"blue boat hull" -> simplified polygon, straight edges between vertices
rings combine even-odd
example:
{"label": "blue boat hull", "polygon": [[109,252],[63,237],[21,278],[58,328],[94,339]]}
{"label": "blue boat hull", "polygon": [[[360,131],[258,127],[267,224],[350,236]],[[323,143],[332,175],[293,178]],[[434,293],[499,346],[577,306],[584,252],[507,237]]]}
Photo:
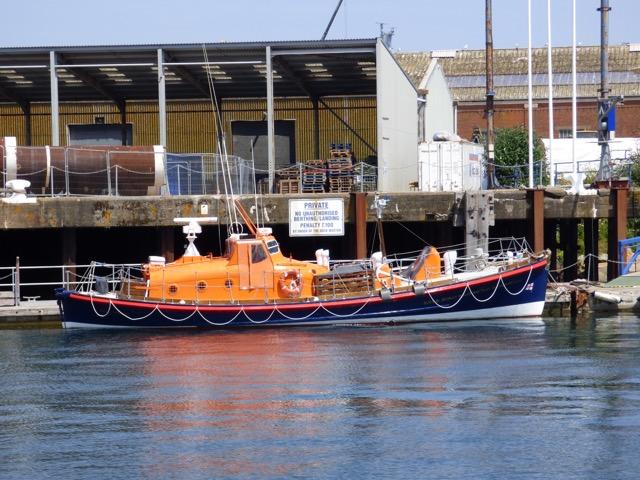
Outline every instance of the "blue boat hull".
{"label": "blue boat hull", "polygon": [[177,327],[206,328],[241,328],[265,326],[322,325],[435,321],[533,316],[541,316],[547,283],[546,260],[502,273],[473,280],[427,289],[424,293],[402,292],[393,294],[386,300],[377,295],[339,300],[313,301],[304,303],[204,305],[197,305],[117,299],[60,289],[56,293],[64,328],[80,327],[155,328]]}

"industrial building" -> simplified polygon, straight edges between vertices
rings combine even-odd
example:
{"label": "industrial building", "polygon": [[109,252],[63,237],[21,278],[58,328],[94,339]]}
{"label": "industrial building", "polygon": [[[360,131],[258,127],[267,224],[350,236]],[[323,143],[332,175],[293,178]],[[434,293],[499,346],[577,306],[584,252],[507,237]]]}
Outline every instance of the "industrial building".
{"label": "industrial building", "polygon": [[[268,172],[269,188],[273,192],[275,170],[294,163],[327,157],[331,144],[349,144],[356,158],[389,172],[399,163],[415,165],[420,125],[431,107],[424,102],[426,91],[410,81],[380,39],[254,43],[227,43],[200,45],[153,45],[145,46],[4,48],[0,52],[0,136],[16,136],[18,146],[109,144],[144,146],[161,144],[169,152],[215,152],[221,137],[215,128],[214,113],[219,111],[229,152],[245,158],[254,156],[257,170]],[[411,179],[397,181],[390,172],[377,188],[406,190]],[[428,120],[422,134],[449,126],[453,120],[450,113],[441,127]],[[209,78],[214,87],[214,96],[209,87]],[[446,87],[441,75],[440,85]]]}
{"label": "industrial building", "polygon": [[[485,105],[486,101],[485,51],[464,49],[413,53],[399,53],[396,57],[405,70],[416,80],[436,59],[444,72],[447,83],[453,97],[455,113],[455,130],[461,137],[471,139],[476,131],[486,131]],[[494,116],[495,128],[501,128],[527,124],[527,48],[522,48],[494,49],[495,112]],[[609,45],[609,79],[612,96],[624,96],[624,104],[617,106],[617,137],[640,137],[640,44]],[[577,55],[578,136],[594,135],[596,131],[596,119],[598,91],[600,79],[600,46],[578,46]],[[553,65],[554,129],[554,138],[566,138],[572,136],[571,117],[571,56],[571,47],[553,47],[552,52]],[[533,48],[532,53],[534,113],[534,130],[541,137],[548,137],[548,73],[546,48]]]}
{"label": "industrial building", "polygon": [[[485,50],[449,50],[392,54],[380,39],[288,42],[228,43],[200,45],[162,45],[99,47],[0,48],[0,137],[16,137],[18,146],[109,144],[143,146],[161,145],[173,153],[215,153],[223,135],[230,153],[245,158],[254,158],[256,171],[269,183],[268,191],[277,191],[275,172],[293,163],[328,158],[331,144],[350,145],[355,161],[378,168],[376,188],[383,191],[408,191],[418,180],[418,144],[440,131],[453,132],[468,140],[485,130]],[[495,49],[495,128],[527,124],[527,64],[526,49]],[[611,95],[624,95],[624,104],[618,106],[617,137],[640,137],[640,45],[610,46]],[[595,135],[599,47],[578,47],[578,136]],[[571,136],[571,48],[553,48],[555,115],[555,139]],[[546,48],[533,49],[534,89],[534,129],[539,136],[548,137]],[[218,108],[212,100],[207,76],[213,80]],[[219,111],[224,132],[217,132],[214,114]]]}
{"label": "industrial building", "polygon": [[[332,144],[350,145],[355,158],[380,169],[378,189],[405,191],[416,177],[417,141],[437,130],[450,129],[453,123],[452,105],[441,69],[435,67],[416,83],[412,82],[380,39],[288,42],[90,47],[0,48],[0,137],[17,137],[17,146],[53,146],[98,144],[146,146],[163,145],[167,152],[186,153],[216,152],[223,137],[231,153],[244,158],[255,158],[256,171],[266,172],[270,191],[274,191],[275,171],[288,165],[327,157]],[[224,128],[218,133],[213,112],[219,112]],[[214,86],[214,96],[209,86],[209,78]]]}

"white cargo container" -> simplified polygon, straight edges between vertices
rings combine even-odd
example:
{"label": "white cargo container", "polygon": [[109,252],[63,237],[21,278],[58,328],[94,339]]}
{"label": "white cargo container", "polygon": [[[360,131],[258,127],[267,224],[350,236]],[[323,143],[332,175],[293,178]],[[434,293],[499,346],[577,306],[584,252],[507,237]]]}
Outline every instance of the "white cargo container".
{"label": "white cargo container", "polygon": [[423,142],[419,144],[418,174],[418,183],[420,191],[457,191],[480,190],[483,184],[483,162],[484,150],[482,145],[461,140],[459,141],[435,141]]}

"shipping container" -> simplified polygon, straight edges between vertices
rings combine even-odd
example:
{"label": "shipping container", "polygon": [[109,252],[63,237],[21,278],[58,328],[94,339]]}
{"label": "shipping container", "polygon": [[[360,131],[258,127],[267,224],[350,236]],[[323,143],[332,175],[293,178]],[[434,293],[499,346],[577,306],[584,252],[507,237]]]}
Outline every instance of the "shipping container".
{"label": "shipping container", "polygon": [[423,142],[419,144],[418,174],[418,182],[419,190],[431,192],[440,191],[458,191],[481,190],[483,182],[483,162],[484,150],[482,145],[461,140],[462,141],[435,141]]}

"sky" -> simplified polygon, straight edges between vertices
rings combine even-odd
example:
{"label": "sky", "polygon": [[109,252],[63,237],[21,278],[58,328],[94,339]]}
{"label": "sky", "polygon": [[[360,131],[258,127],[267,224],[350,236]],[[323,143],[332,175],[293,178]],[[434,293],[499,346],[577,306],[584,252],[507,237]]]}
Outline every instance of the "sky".
{"label": "sky", "polygon": [[[185,43],[320,39],[338,0],[61,0],[55,1],[27,0],[7,2],[3,9],[3,23],[0,29],[0,47],[25,46],[56,46]],[[484,0],[345,0],[327,38],[371,38],[379,35],[378,21],[395,30],[392,46],[395,51],[419,51],[439,49],[484,48]],[[494,30],[494,43],[497,48],[527,47],[527,0],[493,0]],[[636,24],[640,18],[640,0],[610,0],[610,44],[640,43],[640,34]],[[578,12],[577,42],[584,45],[598,45],[600,40],[599,11],[600,0],[577,0]],[[571,45],[571,0],[552,0],[552,44],[556,46]],[[543,47],[547,42],[547,0],[533,0],[533,46]]]}

